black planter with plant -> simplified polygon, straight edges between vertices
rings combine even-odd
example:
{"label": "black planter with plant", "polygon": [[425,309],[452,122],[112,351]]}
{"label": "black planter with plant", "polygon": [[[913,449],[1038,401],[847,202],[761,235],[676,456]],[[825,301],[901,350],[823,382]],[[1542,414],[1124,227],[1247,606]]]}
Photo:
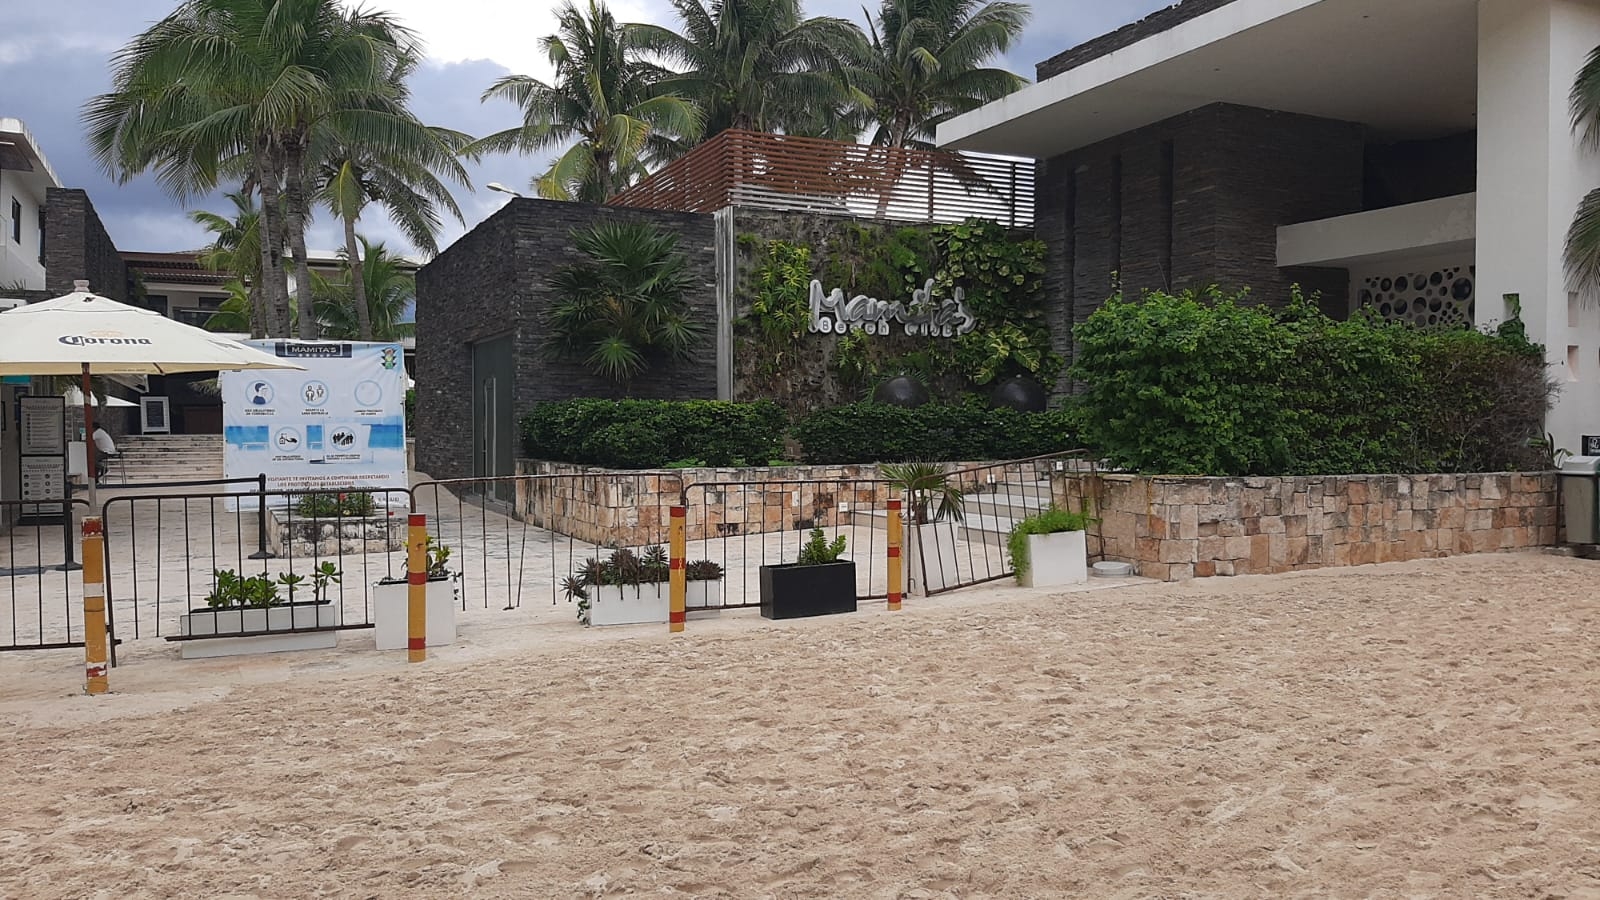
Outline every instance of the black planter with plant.
{"label": "black planter with plant", "polygon": [[821,528],[814,528],[800,552],[797,562],[762,566],[760,570],[761,616],[770,619],[786,619],[856,612],[857,608],[856,569],[853,561],[839,559],[846,549],[846,537],[840,534],[830,544]]}

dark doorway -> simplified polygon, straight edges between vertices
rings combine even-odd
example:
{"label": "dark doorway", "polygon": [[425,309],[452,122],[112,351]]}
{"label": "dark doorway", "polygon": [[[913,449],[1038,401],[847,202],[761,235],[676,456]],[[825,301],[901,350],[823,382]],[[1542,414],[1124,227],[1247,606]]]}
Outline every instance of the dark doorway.
{"label": "dark doorway", "polygon": [[[473,476],[478,477],[513,476],[515,431],[512,411],[513,355],[512,335],[506,335],[473,344],[472,367]],[[514,487],[509,481],[496,483],[494,489],[488,493],[495,499],[510,503],[514,501]]]}

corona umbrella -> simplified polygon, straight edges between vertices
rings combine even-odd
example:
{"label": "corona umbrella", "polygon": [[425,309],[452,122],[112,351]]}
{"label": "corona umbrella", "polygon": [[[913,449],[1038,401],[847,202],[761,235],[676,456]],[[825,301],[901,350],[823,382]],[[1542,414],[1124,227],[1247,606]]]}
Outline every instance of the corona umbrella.
{"label": "corona umbrella", "polygon": [[[77,281],[74,292],[61,297],[0,312],[0,375],[57,376],[82,375],[86,434],[94,431],[89,379],[91,375],[158,375],[255,369],[304,369],[241,343],[168,318],[156,312],[124,304],[89,292],[88,281]],[[90,476],[96,471],[93,440],[86,441],[87,471]],[[94,478],[88,478],[90,506],[95,504]]]}

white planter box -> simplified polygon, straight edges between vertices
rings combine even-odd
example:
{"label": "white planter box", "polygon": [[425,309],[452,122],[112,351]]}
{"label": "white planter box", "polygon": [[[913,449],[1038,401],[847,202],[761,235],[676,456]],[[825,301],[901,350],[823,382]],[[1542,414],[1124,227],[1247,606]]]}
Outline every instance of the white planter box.
{"label": "white planter box", "polygon": [[599,626],[656,623],[664,624],[669,621],[670,595],[667,583],[652,583],[639,585],[611,585],[587,588],[589,595],[589,626]]}
{"label": "white planter box", "polygon": [[[184,659],[206,658],[312,649],[327,649],[337,645],[337,631],[291,631],[297,629],[333,628],[340,624],[340,609],[333,603],[258,608],[236,608],[194,611],[180,616],[180,634],[187,636],[215,636],[215,639],[180,642],[180,657]],[[226,636],[250,634],[256,632],[280,632],[233,638]]]}
{"label": "white planter box", "polygon": [[958,569],[958,556],[956,546],[956,524],[949,520],[917,526],[906,525],[906,545],[904,552],[906,575],[906,593],[919,596],[927,596],[928,592],[941,590],[960,581]]}
{"label": "white planter box", "polygon": [[708,609],[720,609],[722,605],[722,581],[689,581],[686,586],[685,610]]}
{"label": "white planter box", "polygon": [[[376,650],[399,650],[407,648],[409,640],[409,585],[404,583],[375,585],[373,591],[374,638]],[[459,604],[456,577],[448,579],[431,581],[426,584],[425,611],[425,635],[428,648],[452,644],[456,636],[456,614]]]}
{"label": "white planter box", "polygon": [[1074,531],[1039,535],[1027,535],[1029,564],[1028,572],[1017,577],[1021,586],[1039,588],[1083,584],[1088,582],[1087,548],[1086,531]]}

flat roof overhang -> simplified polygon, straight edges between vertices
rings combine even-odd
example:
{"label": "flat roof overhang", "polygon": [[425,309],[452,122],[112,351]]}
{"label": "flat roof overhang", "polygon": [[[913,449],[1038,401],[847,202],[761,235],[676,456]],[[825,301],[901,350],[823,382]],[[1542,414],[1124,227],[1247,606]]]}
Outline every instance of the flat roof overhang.
{"label": "flat roof overhang", "polygon": [[1366,124],[1382,140],[1426,139],[1469,130],[1477,125],[1477,0],[1238,0],[947,122],[938,129],[938,144],[949,149],[1048,158],[1211,104],[1222,102]]}

